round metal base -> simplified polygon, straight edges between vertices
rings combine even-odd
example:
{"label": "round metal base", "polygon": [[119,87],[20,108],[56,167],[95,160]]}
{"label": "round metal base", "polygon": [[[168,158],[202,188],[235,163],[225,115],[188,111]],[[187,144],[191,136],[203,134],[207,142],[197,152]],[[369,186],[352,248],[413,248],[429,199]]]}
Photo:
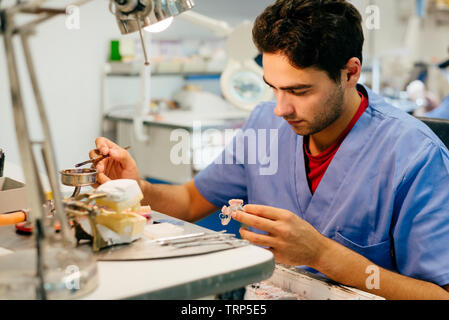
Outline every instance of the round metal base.
{"label": "round metal base", "polygon": [[[47,299],[78,299],[92,292],[98,285],[98,278],[97,265],[95,260],[90,253],[73,248],[69,248],[52,246],[45,248],[44,257],[44,286]],[[36,276],[36,249],[27,249],[0,257],[0,299],[8,299],[33,300],[38,298],[39,279]]]}

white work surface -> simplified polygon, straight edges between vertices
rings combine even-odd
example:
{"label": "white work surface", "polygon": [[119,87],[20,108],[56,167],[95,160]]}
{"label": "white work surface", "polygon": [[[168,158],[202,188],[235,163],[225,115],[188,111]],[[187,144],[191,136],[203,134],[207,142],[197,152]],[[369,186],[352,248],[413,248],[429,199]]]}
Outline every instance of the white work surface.
{"label": "white work surface", "polygon": [[[275,266],[273,256],[270,251],[251,245],[210,253],[181,257],[133,261],[97,261],[98,275],[99,279],[97,288],[82,299],[93,300],[132,299],[194,299],[212,295],[219,294],[267,279],[272,275]],[[16,251],[33,247],[35,239],[31,236],[17,235],[14,231],[14,226],[0,227],[0,247],[9,250]],[[197,233],[205,229],[189,223],[185,223],[182,227],[190,232],[194,229]],[[157,213],[153,213],[154,217],[165,219],[169,216]]]}
{"label": "white work surface", "polygon": [[[99,285],[93,292],[83,298],[86,299],[193,299],[221,293],[246,286],[252,283],[268,279],[273,273],[275,264],[272,253],[262,248],[251,245],[210,253],[192,256],[136,261],[98,261]],[[15,242],[23,244],[25,240],[32,246],[33,237],[16,235],[14,231],[14,226],[0,227],[0,235],[5,241],[0,242],[0,247],[16,251]],[[5,168],[5,176],[20,180],[20,167],[9,163]],[[196,225],[185,222],[182,226],[186,233],[211,231]],[[172,220],[179,222],[181,221],[154,211],[153,220]]]}
{"label": "white work surface", "polygon": [[274,266],[273,256],[269,251],[253,246],[242,247],[213,253],[187,257],[141,261],[98,262],[99,280],[99,287],[84,299],[124,299],[128,298],[157,299],[189,299],[202,297],[213,294],[218,294],[269,278],[273,272]]}

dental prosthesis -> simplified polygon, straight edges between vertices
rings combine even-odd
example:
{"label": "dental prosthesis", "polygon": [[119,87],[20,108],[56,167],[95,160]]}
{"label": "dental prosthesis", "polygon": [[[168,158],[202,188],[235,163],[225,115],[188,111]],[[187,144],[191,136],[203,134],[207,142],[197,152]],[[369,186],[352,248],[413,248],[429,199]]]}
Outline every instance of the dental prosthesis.
{"label": "dental prosthesis", "polygon": [[223,206],[219,215],[222,225],[226,225],[230,223],[232,211],[233,212],[239,211],[237,210],[243,211],[243,200],[239,199],[233,199],[229,200],[229,206]]}

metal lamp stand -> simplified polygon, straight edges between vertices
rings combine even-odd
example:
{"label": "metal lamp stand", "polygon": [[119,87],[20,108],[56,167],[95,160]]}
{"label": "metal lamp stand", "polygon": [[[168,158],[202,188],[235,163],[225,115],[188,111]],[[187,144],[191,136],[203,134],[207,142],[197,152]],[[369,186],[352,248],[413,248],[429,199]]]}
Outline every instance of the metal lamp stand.
{"label": "metal lamp stand", "polygon": [[[29,37],[35,32],[35,27],[55,16],[66,13],[65,9],[45,9],[40,6],[47,0],[38,0],[22,3],[0,11],[0,34],[3,38],[9,78],[13,114],[21,160],[25,178],[27,193],[31,211],[29,218],[34,225],[35,241],[35,252],[28,253],[31,255],[36,254],[35,258],[29,259],[35,263],[37,280],[35,298],[40,299],[47,299],[48,284],[45,279],[46,269],[46,255],[48,251],[51,256],[56,253],[47,250],[55,250],[70,251],[76,258],[75,239],[71,232],[62,201],[63,197],[59,186],[58,179],[56,161],[50,130],[29,46]],[[29,134],[16,57],[18,57],[12,40],[17,36],[21,39],[26,65],[34,96],[44,137],[43,141],[32,141]],[[46,201],[45,193],[41,179],[38,172],[36,158],[33,149],[35,145],[40,146],[41,155],[43,159],[53,195],[56,219],[60,222],[62,239],[59,249],[49,248],[48,237],[45,233],[45,221],[48,211],[44,205]],[[14,18],[19,14],[26,14],[35,16],[34,20],[23,25],[17,25]],[[81,5],[88,1],[75,1],[72,5]],[[86,255],[80,252],[80,257]],[[0,289],[2,283],[0,278]]]}

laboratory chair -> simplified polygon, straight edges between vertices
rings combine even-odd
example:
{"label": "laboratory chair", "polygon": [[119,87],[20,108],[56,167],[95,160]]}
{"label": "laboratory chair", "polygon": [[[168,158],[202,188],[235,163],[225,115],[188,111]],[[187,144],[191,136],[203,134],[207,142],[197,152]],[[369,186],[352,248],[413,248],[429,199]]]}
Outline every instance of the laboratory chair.
{"label": "laboratory chair", "polygon": [[434,118],[422,117],[416,117],[420,120],[426,124],[440,139],[445,145],[448,149],[449,147],[449,120],[445,119]]}

